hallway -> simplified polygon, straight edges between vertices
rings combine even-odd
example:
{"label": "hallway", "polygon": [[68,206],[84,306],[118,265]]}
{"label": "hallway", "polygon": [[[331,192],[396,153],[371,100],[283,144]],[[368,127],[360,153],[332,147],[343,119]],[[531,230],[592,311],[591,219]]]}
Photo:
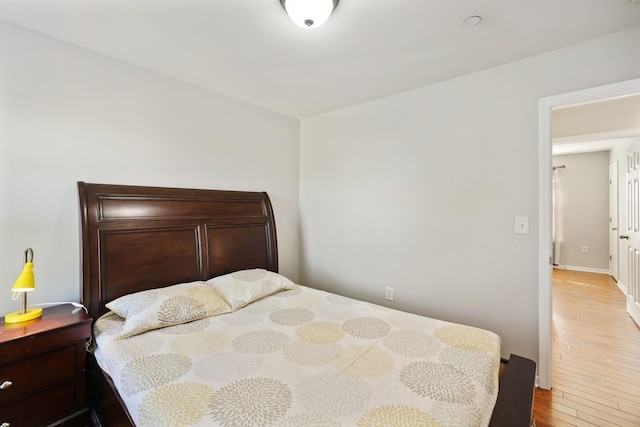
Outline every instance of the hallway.
{"label": "hallway", "polygon": [[640,426],[640,330],[626,312],[625,297],[611,277],[603,274],[554,269],[553,276],[552,375],[553,387],[551,391],[536,389],[534,409],[534,416],[537,427],[556,426]]}

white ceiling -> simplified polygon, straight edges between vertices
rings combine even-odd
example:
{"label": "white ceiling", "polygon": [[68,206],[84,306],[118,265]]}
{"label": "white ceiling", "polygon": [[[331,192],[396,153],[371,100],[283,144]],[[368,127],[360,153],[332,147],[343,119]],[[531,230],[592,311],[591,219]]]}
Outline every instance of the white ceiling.
{"label": "white ceiling", "polygon": [[[278,0],[0,0],[0,18],[71,43],[292,117],[301,118],[379,98],[577,43],[640,24],[640,7],[622,0],[342,0],[325,26],[310,30],[299,28],[288,19]],[[484,19],[477,27],[463,27],[463,19],[478,14]]]}

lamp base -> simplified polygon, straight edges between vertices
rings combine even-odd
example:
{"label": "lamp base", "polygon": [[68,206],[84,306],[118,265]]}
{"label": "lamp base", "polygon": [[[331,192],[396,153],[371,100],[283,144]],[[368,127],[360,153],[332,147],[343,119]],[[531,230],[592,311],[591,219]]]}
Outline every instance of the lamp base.
{"label": "lamp base", "polygon": [[28,308],[24,314],[21,310],[14,312],[10,313],[5,316],[5,323],[17,323],[26,321],[34,319],[42,316],[42,308],[37,307],[35,308]]}

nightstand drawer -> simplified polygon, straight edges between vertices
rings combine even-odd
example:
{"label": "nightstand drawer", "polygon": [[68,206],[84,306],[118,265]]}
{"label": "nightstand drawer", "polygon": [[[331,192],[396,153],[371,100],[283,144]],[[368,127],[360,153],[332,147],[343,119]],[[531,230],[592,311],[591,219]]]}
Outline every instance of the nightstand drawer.
{"label": "nightstand drawer", "polygon": [[0,384],[8,381],[12,383],[10,386],[0,391],[0,406],[20,399],[33,393],[74,378],[76,366],[76,346],[67,346],[52,352],[8,365],[0,367]]}
{"label": "nightstand drawer", "polygon": [[73,382],[68,382],[4,407],[0,407],[0,425],[3,423],[8,423],[12,426],[40,426],[46,424],[51,420],[56,419],[71,413],[74,409],[73,397],[75,393]]}
{"label": "nightstand drawer", "polygon": [[83,312],[67,306],[61,305],[44,309],[42,317],[34,320],[8,325],[0,318],[0,384],[9,383],[0,392],[0,425],[7,423],[14,427],[31,427],[52,425],[82,427],[90,425],[90,417],[86,402],[85,363],[85,345],[90,336],[92,319]]}
{"label": "nightstand drawer", "polygon": [[[30,357],[39,355],[74,343],[82,340],[86,340],[91,334],[89,321],[85,324],[81,324],[63,328],[58,330],[49,330],[36,335],[31,335],[20,339],[12,340],[3,343],[3,350],[0,354],[0,365],[5,365],[26,359]],[[7,329],[3,333],[7,334]]]}

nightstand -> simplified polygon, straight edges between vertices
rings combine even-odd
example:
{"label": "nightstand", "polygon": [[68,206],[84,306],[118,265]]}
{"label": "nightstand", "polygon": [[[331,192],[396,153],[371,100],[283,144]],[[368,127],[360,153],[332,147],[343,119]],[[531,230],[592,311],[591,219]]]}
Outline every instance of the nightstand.
{"label": "nightstand", "polygon": [[90,425],[90,415],[85,402],[85,345],[91,334],[92,319],[82,310],[68,304],[44,309],[41,318],[21,323],[5,324],[3,317],[0,323],[0,426],[10,426],[14,427],[47,425],[72,426],[83,426]]}

